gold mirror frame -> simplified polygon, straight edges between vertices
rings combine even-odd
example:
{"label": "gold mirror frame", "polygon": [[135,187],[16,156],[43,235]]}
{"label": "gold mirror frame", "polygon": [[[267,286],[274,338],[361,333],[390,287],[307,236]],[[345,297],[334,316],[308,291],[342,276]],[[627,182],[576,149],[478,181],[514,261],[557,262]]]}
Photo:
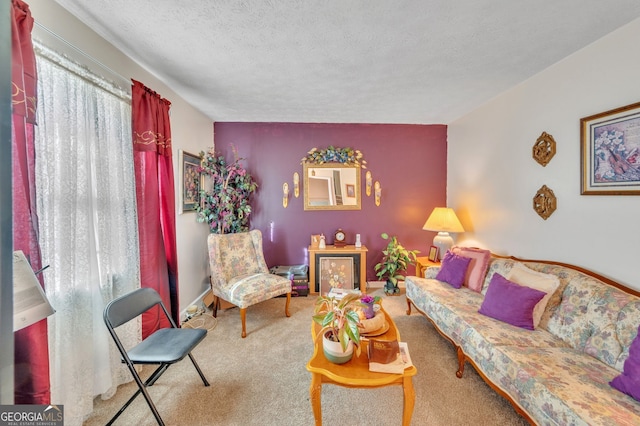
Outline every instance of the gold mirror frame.
{"label": "gold mirror frame", "polygon": [[[304,210],[361,210],[361,184],[360,167],[341,163],[325,163],[319,164],[303,163],[304,193]],[[314,188],[323,188],[322,194],[315,195],[309,192],[314,192]],[[337,184],[340,190],[335,192],[336,180],[336,176],[341,181]]]}

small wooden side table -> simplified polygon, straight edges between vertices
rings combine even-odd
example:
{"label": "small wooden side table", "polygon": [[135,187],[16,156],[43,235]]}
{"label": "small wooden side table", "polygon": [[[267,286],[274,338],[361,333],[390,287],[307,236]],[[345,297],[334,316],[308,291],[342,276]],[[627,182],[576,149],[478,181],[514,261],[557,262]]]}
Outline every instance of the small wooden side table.
{"label": "small wooden side table", "polygon": [[423,278],[426,271],[427,267],[432,266],[439,266],[442,264],[438,261],[435,262],[428,259],[430,258],[427,257],[417,257],[416,262],[415,269],[416,267],[416,276]]}

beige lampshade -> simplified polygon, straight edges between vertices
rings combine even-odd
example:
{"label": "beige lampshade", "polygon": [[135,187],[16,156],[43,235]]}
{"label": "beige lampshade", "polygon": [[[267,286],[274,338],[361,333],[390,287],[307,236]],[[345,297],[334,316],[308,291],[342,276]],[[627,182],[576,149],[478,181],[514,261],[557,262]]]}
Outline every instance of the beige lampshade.
{"label": "beige lampshade", "polygon": [[432,231],[437,231],[438,233],[433,240],[433,245],[438,248],[438,259],[442,260],[448,250],[452,247],[454,242],[452,237],[448,234],[451,232],[456,233],[465,231],[452,208],[437,207],[433,211],[422,228],[425,230]]}
{"label": "beige lampshade", "polygon": [[452,208],[436,207],[431,214],[423,226],[423,230],[442,232],[451,232],[455,233],[464,232],[464,229]]}

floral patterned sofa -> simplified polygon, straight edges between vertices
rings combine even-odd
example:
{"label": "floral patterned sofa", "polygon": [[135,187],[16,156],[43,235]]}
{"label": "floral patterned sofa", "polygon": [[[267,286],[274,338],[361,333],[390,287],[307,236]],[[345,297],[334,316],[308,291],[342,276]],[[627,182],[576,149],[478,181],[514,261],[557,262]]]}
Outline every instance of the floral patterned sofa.
{"label": "floral patterned sofa", "polygon": [[[411,314],[412,305],[432,322],[440,333],[457,347],[459,363],[457,376],[462,378],[465,362],[469,361],[492,388],[510,401],[518,413],[534,424],[553,425],[640,425],[640,402],[612,387],[609,382],[621,373],[632,342],[638,333],[640,322],[640,293],[623,287],[608,279],[581,268],[566,264],[543,261],[531,261],[490,255],[480,293],[464,286],[458,289],[435,279],[440,267],[428,267],[424,278],[406,277],[407,315]],[[559,286],[547,304],[538,327],[529,331],[478,313],[493,277],[497,273],[506,277],[517,262],[539,273],[555,275],[559,280]]]}

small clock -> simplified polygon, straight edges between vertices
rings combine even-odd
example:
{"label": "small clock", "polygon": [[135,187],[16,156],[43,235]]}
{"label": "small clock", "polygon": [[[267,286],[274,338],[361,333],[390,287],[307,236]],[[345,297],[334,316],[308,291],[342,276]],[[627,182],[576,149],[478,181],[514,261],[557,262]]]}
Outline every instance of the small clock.
{"label": "small clock", "polygon": [[346,233],[341,229],[339,229],[335,232],[334,237],[334,246],[339,247],[344,247],[346,244]]}

